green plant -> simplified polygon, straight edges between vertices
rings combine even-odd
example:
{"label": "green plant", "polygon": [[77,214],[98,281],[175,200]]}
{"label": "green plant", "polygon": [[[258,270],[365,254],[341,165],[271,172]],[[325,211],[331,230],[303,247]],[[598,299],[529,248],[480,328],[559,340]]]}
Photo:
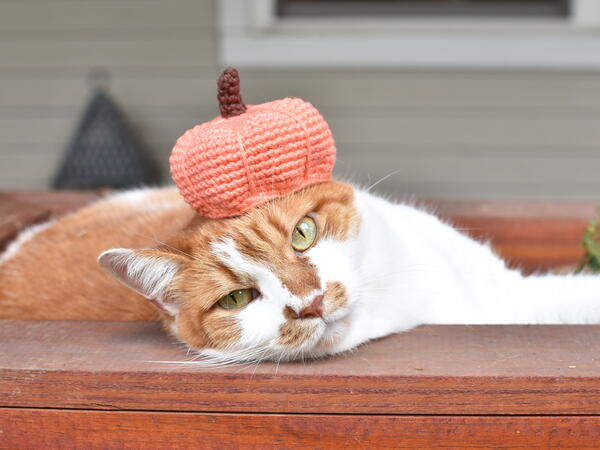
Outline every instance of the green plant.
{"label": "green plant", "polygon": [[597,217],[591,220],[590,221],[582,239],[582,244],[586,253],[580,262],[575,272],[578,273],[584,270],[592,272],[600,272],[600,205],[597,211]]}

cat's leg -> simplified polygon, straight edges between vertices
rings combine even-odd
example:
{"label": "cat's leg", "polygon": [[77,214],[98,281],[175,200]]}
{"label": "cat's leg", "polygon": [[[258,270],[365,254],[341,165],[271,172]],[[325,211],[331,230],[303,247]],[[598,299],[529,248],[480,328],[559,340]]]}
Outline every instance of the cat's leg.
{"label": "cat's leg", "polygon": [[432,295],[428,316],[424,317],[424,323],[449,324],[587,324],[600,323],[600,275],[535,275],[526,277],[515,271],[506,271],[486,276],[480,275],[474,279],[466,279],[463,285],[455,291],[448,289],[446,296]]}
{"label": "cat's leg", "polygon": [[513,323],[540,323],[587,324],[600,323],[600,275],[581,274],[579,275],[549,275],[522,277],[517,281],[511,284],[507,294],[512,298],[507,299],[507,307],[512,308]]}
{"label": "cat's leg", "polygon": [[587,324],[600,323],[600,275],[535,275],[524,277],[520,273],[511,271],[501,278],[502,282],[496,284],[487,291],[479,291],[478,294],[463,302],[457,301],[459,315],[448,321],[436,321],[436,323],[506,324]]}

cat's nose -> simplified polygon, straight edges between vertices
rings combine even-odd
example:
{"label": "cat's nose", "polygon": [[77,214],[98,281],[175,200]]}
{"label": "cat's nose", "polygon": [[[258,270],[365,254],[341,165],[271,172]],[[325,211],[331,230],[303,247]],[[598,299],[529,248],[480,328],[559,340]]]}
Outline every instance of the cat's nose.
{"label": "cat's nose", "polygon": [[323,311],[323,295],[317,295],[313,300],[310,305],[306,306],[299,311],[298,315],[299,319],[311,318],[322,317]]}

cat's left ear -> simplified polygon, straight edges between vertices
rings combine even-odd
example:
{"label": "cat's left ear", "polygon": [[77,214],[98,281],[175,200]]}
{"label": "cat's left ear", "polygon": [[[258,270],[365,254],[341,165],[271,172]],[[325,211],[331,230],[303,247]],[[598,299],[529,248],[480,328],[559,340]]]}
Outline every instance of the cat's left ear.
{"label": "cat's left ear", "polygon": [[135,250],[119,248],[105,251],[97,258],[100,266],[122,283],[147,298],[160,309],[173,316],[177,314],[181,306],[173,290],[173,280],[182,268],[184,262],[182,257],[157,250]]}

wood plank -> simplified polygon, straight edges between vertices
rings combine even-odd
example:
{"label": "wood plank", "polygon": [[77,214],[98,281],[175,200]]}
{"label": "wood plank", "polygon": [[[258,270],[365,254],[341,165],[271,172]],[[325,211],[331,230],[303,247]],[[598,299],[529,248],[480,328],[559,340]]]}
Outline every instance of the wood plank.
{"label": "wood plank", "polygon": [[94,192],[72,192],[66,191],[59,193],[37,192],[20,192],[16,193],[0,192],[0,252],[4,249],[9,242],[25,227],[51,219],[72,211],[97,198],[98,194]]}
{"label": "wood plank", "polygon": [[42,208],[47,211],[50,216],[54,218],[72,212],[96,199],[107,192],[105,191],[95,191],[91,190],[87,191],[24,191],[14,192],[0,192],[0,205],[7,203],[14,203],[22,205],[23,209],[34,208]]}
{"label": "wood plank", "polygon": [[308,363],[262,364],[210,369],[182,362],[190,360],[181,345],[166,337],[156,323],[62,322],[3,320],[0,324],[0,406],[9,407],[221,412],[383,414],[566,414],[600,414],[600,326],[425,326],[373,342],[343,356]]}
{"label": "wood plank", "polygon": [[172,448],[291,448],[316,448],[329,449],[352,448],[479,448],[486,447],[524,449],[557,447],[578,449],[595,448],[600,436],[600,418],[596,416],[586,417],[457,417],[300,415],[212,414],[169,413],[161,412],[111,412],[60,410],[0,409],[1,445],[16,449],[35,448],[83,448],[87,449],[167,447]]}
{"label": "wood plank", "polygon": [[455,226],[473,237],[482,241],[490,241],[496,252],[508,261],[509,265],[520,268],[528,272],[539,270],[543,268],[555,268],[571,265],[580,260],[583,255],[581,240],[590,218],[595,217],[595,202],[570,202],[528,201],[458,200],[437,200],[424,200],[423,203],[431,207]]}
{"label": "wood plank", "polygon": [[0,252],[2,252],[5,248],[17,235],[22,229],[33,224],[44,222],[49,219],[49,212],[45,209],[32,208],[28,207],[21,202],[12,202],[0,196]]}
{"label": "wood plank", "polygon": [[[578,222],[558,219],[549,224],[548,220],[534,219],[474,219],[457,217],[454,221],[455,226],[464,230],[469,234],[483,241],[487,240],[491,237],[492,246],[497,253],[502,256],[511,266],[520,268],[527,272],[537,271],[543,268],[557,268],[572,265],[583,257],[584,253],[581,243],[582,236],[587,226],[588,219],[583,219]],[[590,217],[594,217],[590,207]]]}

